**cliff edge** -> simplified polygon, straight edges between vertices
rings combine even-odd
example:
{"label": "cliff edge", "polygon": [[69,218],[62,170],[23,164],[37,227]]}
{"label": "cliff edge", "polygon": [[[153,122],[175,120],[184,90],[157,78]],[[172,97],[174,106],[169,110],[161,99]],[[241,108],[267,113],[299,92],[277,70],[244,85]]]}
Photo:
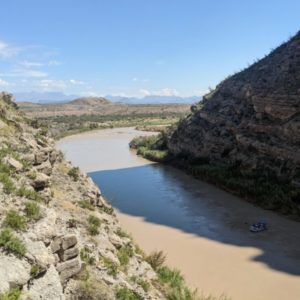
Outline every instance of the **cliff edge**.
{"label": "cliff edge", "polygon": [[[217,182],[231,190],[240,190],[239,194],[255,198],[256,202],[268,208],[285,207],[286,213],[299,213],[300,195],[299,191],[300,183],[300,33],[297,33],[294,37],[273,51],[269,55],[242,71],[230,77],[219,84],[215,90],[205,96],[201,105],[195,105],[191,107],[192,113],[182,120],[169,134],[167,138],[167,148],[173,156],[184,161],[189,165],[198,166],[199,173],[206,172],[211,181]],[[215,172],[225,170],[224,175],[227,179],[222,180],[208,174],[213,166]],[[247,184],[237,182],[247,177]],[[209,166],[205,171],[201,165]],[[256,189],[265,189],[265,191],[253,191]],[[256,197],[263,193],[265,197]],[[225,182],[232,178],[232,183]]]}

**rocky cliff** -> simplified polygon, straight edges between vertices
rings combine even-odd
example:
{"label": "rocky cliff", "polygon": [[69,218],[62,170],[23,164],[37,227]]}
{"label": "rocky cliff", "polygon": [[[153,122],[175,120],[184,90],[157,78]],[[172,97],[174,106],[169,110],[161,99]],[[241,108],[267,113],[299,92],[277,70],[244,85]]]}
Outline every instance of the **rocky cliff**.
{"label": "rocky cliff", "polygon": [[[300,186],[300,32],[297,35],[273,51],[269,55],[242,71],[230,77],[219,84],[216,89],[204,97],[202,105],[195,105],[191,107],[192,113],[182,120],[170,134],[167,141],[169,151],[176,157],[185,159],[192,164],[215,166],[226,168],[248,178],[261,177],[264,183],[271,182],[286,185],[283,193],[291,187],[293,192],[286,201],[290,211],[297,210],[296,206],[300,204],[300,194],[297,190]],[[286,196],[272,195],[272,184],[269,188],[271,195],[278,198],[278,204]],[[251,189],[259,189],[259,183],[247,181],[252,185]],[[235,190],[235,182],[224,185]],[[245,185],[238,188],[243,189]]]}
{"label": "rocky cliff", "polygon": [[17,109],[10,94],[0,93],[0,270],[0,299],[54,299],[161,299],[163,294],[158,290],[157,275],[149,264],[144,259],[139,249],[119,225],[112,208],[102,196],[100,191],[89,178],[64,160],[63,155],[55,149],[53,140],[47,136],[46,128],[38,128],[37,123],[26,118]]}

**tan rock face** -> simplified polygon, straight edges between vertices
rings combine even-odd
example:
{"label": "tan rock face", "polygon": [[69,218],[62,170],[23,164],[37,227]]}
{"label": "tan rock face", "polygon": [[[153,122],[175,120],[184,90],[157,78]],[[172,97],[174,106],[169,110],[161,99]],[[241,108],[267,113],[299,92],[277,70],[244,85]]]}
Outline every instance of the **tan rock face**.
{"label": "tan rock face", "polygon": [[234,164],[243,169],[257,170],[264,172],[270,172],[282,180],[298,180],[300,176],[300,32],[295,37],[275,50],[268,56],[241,72],[224,81],[211,93],[204,97],[202,110],[193,105],[192,113],[180,123],[171,135],[168,141],[168,146],[171,152],[176,155],[188,157],[195,160],[204,159],[211,162],[225,164]]}

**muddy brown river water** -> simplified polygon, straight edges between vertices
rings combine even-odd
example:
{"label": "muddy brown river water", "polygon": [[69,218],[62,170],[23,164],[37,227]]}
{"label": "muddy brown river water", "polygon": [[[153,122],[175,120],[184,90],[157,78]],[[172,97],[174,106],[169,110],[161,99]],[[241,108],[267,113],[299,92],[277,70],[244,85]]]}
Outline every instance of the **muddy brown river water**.
{"label": "muddy brown river water", "polygon": [[[269,211],[258,208],[209,184],[194,179],[181,171],[168,166],[156,164],[137,156],[128,147],[129,141],[135,136],[149,134],[137,131],[132,128],[121,128],[96,131],[64,138],[57,143],[57,147],[65,153],[68,160],[89,174],[115,208],[119,219],[126,230],[131,233],[138,244],[148,253],[154,250],[163,250],[167,255],[167,261],[170,266],[180,269],[185,276],[189,285],[204,293],[217,295],[226,294],[234,300],[300,300],[300,223],[289,220]],[[262,220],[269,224],[269,230],[258,234],[249,233],[249,224]]]}

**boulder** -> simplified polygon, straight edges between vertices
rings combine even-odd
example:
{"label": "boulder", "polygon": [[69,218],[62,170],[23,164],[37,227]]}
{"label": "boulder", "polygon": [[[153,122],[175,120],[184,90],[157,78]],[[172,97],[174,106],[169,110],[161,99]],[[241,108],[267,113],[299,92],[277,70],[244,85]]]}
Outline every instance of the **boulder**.
{"label": "boulder", "polygon": [[74,246],[77,244],[77,237],[75,235],[69,234],[71,235],[65,235],[62,239],[62,249],[65,250]]}
{"label": "boulder", "polygon": [[44,244],[42,241],[37,241],[25,240],[25,243],[27,251],[26,257],[27,257],[32,260],[33,260],[39,265],[44,267],[55,263],[55,258],[49,250]]}
{"label": "boulder", "polygon": [[3,162],[10,166],[12,168],[16,171],[18,171],[16,172],[22,171],[23,167],[23,165],[17,160],[12,157],[8,157],[10,156],[3,158]]}
{"label": "boulder", "polygon": [[52,166],[49,160],[46,161],[36,167],[36,169],[37,171],[47,175],[50,176],[52,172]]}
{"label": "boulder", "polygon": [[61,281],[61,282],[65,282],[67,279],[80,272],[81,268],[81,262],[79,258],[75,258],[58,264],[56,268],[59,273]]}
{"label": "boulder", "polygon": [[16,257],[6,256],[0,256],[0,294],[1,294],[9,290],[9,289],[17,287],[22,286],[28,282],[30,278],[30,265],[26,262],[22,260],[17,259]]}
{"label": "boulder", "polygon": [[32,180],[32,185],[36,190],[40,190],[43,189],[49,185],[50,181],[50,177],[43,173],[38,172],[36,175],[36,178]]}
{"label": "boulder", "polygon": [[30,286],[27,299],[34,300],[64,300],[65,298],[63,292],[63,290],[58,272],[57,271],[53,265],[51,265],[49,269],[47,271],[44,276],[33,281],[33,284]]}

